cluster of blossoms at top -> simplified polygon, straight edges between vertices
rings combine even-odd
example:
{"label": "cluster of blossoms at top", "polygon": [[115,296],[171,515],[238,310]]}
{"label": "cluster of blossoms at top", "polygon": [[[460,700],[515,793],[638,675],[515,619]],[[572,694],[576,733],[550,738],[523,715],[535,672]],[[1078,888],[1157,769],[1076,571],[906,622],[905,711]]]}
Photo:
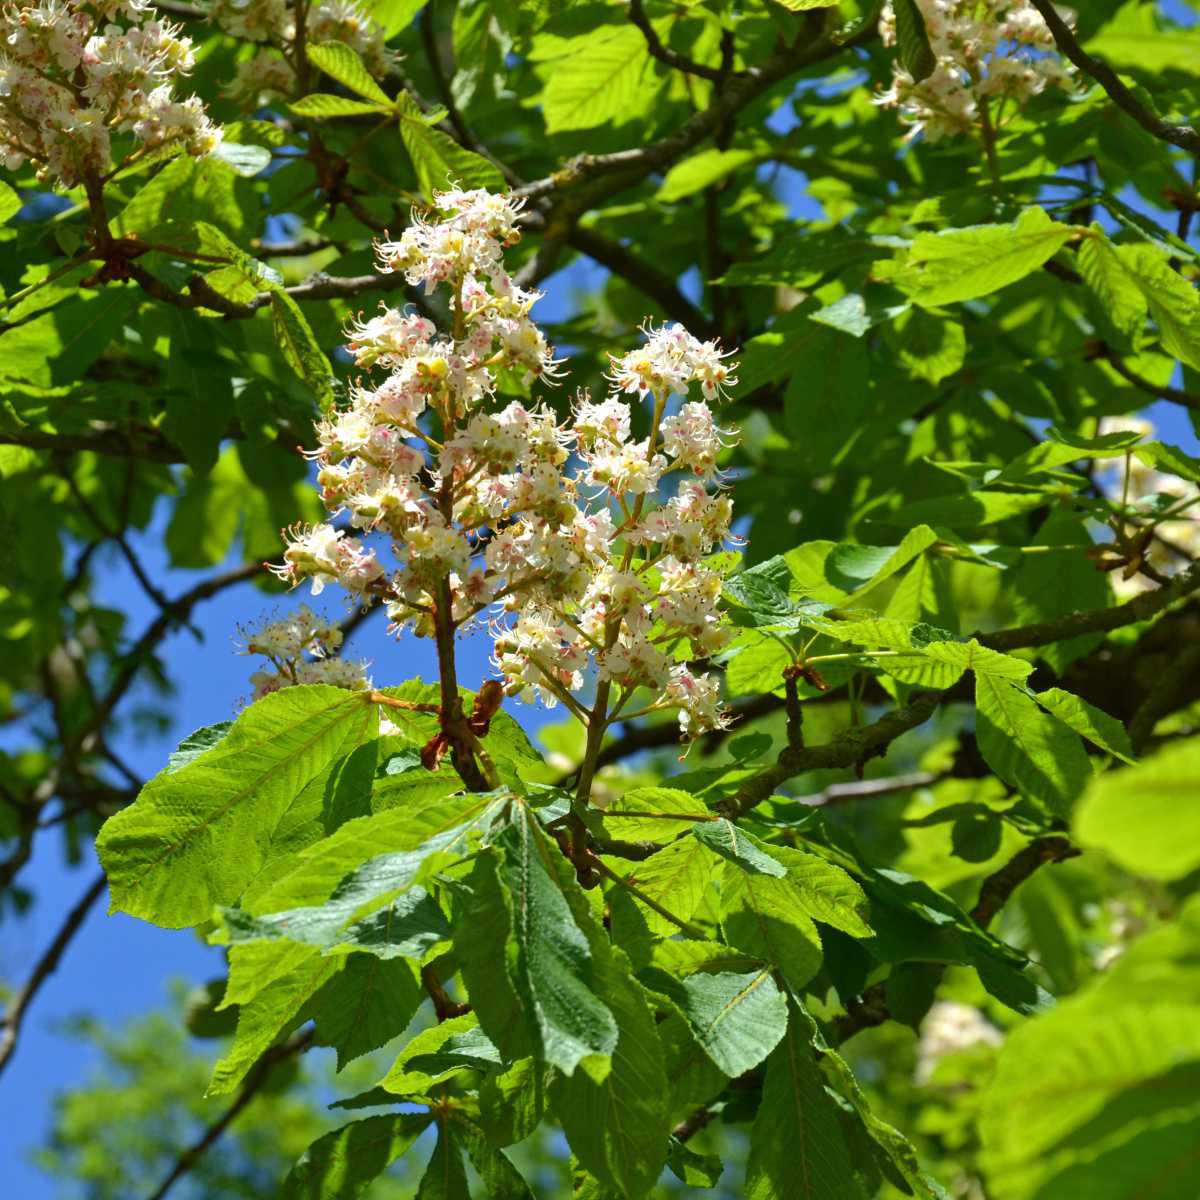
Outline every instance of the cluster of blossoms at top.
{"label": "cluster of blossoms at top", "polygon": [[[1173,575],[1200,556],[1200,489],[1193,483],[1149,467],[1132,454],[1123,458],[1106,460],[1097,474],[1097,480],[1110,498],[1124,505],[1135,517],[1135,524],[1142,518],[1154,527],[1154,535],[1144,547],[1144,562],[1158,575]],[[1114,591],[1122,601],[1155,585],[1147,575],[1129,569],[1113,573]],[[1120,417],[1102,419],[1099,433],[1136,432],[1144,439],[1154,436],[1154,425],[1140,418]]]}
{"label": "cluster of blossoms at top", "polygon": [[[1051,88],[1072,86],[1072,72],[1061,62],[1048,26],[1029,0],[917,0],[937,64],[931,75],[917,83],[901,64],[894,64],[892,87],[877,99],[881,105],[897,108],[902,121],[911,127],[910,137],[920,133],[932,142],[966,133],[979,126],[981,101],[990,104],[992,125],[999,126],[1004,118],[1003,106],[1010,100],[1017,109],[1029,98]],[[881,13],[880,32],[885,45],[894,45],[897,39],[894,6],[889,2]]]}
{"label": "cluster of blossoms at top", "polygon": [[[723,720],[717,682],[687,664],[721,650],[729,637],[716,612],[721,578],[702,561],[728,538],[732,508],[726,495],[709,489],[725,437],[707,405],[734,379],[716,343],[699,341],[678,326],[647,330],[645,345],[611,362],[615,393],[597,401],[582,393],[565,423],[542,404],[496,400],[497,372],[542,379],[557,374],[558,362],[529,314],[538,294],[522,290],[505,271],[503,249],[518,239],[519,202],[486,192],[454,190],[436,196],[432,213],[414,220],[399,240],[378,245],[381,270],[403,272],[409,284],[431,290],[444,285],[451,298],[452,329],[443,332],[423,316],[385,309],[349,329],[349,346],[359,366],[388,372],[376,386],[356,385],[350,406],[319,425],[318,478],[326,506],[354,530],[386,534],[400,567],[391,573],[359,537],[328,524],[293,531],[279,574],[292,582],[311,578],[314,592],[333,580],[365,599],[382,597],[395,624],[427,636],[458,629],[490,611],[496,662],[510,693],[563,701],[580,713],[575,696],[592,670],[628,699],[640,687],[654,694],[653,707],[677,708],[686,735],[713,727]],[[623,396],[645,400],[650,429],[636,436],[636,411]],[[678,480],[660,503],[661,486],[672,472]],[[694,383],[703,399],[686,398]],[[670,396],[683,401],[668,414]]]}
{"label": "cluster of blossoms at top", "polygon": [[0,9],[0,163],[14,171],[29,161],[37,166],[39,177],[71,188],[85,178],[105,175],[112,166],[111,139],[114,133],[129,133],[147,150],[175,142],[192,155],[209,154],[221,142],[221,130],[210,121],[198,97],[176,100],[172,80],[190,70],[194,60],[191,42],[174,26],[160,20],[147,0],[39,0],[29,5],[9,4]]}
{"label": "cluster of blossoms at top", "polygon": [[364,690],[371,686],[366,662],[346,660],[337,657],[344,635],[338,624],[321,619],[306,605],[302,605],[283,619],[262,622],[257,626],[240,628],[239,632],[245,643],[245,653],[264,656],[270,666],[251,674],[250,681],[254,688],[253,699],[257,700],[280,689],[298,684],[326,684],[354,690]]}
{"label": "cluster of blossoms at top", "polygon": [[[291,95],[297,90],[294,63],[297,30],[294,5],[286,0],[212,0],[208,17],[232,36],[271,47],[239,63],[229,93],[253,105],[270,94]],[[357,53],[374,79],[384,77],[395,65],[395,55],[387,48],[384,30],[372,19],[357,0],[317,0],[305,8],[305,41],[311,45],[332,41],[349,47]]]}

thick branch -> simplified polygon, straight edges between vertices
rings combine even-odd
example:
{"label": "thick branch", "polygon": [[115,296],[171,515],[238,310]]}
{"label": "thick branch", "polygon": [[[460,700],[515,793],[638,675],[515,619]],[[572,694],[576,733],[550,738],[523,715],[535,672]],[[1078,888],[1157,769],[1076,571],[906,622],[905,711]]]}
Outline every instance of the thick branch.
{"label": "thick branch", "polygon": [[1052,0],[1031,0],[1034,6],[1044,19],[1060,52],[1080,70],[1097,82],[1117,106],[1154,137],[1194,154],[1200,154],[1200,132],[1191,126],[1167,122],[1143,104],[1108,65],[1098,60],[1083,50],[1069,26],[1060,15]]}
{"label": "thick branch", "polygon": [[55,937],[36,964],[29,978],[13,996],[0,1020],[0,1075],[4,1071],[15,1050],[24,1016],[47,978],[55,971],[66,948],[82,925],[93,905],[102,894],[107,882],[102,872],[92,883],[82,897],[68,913]]}

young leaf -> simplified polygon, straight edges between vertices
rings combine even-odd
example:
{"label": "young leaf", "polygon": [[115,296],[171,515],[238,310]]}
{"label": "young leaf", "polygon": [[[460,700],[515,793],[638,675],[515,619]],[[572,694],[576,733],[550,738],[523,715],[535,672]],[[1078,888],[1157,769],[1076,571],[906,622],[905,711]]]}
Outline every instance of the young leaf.
{"label": "young leaf", "polygon": [[326,74],[375,105],[390,107],[392,102],[371,75],[357,52],[344,42],[328,42],[306,45],[306,53],[310,62]]}
{"label": "young leaf", "polygon": [[503,175],[491,162],[479,155],[462,147],[446,134],[429,126],[417,105],[406,92],[401,92],[395,103],[400,117],[400,134],[416,173],[420,189],[427,199],[432,199],[434,193],[450,186],[481,187],[500,192],[505,185]]}
{"label": "young leaf", "polygon": [[964,301],[990,294],[1019,280],[1040,267],[1075,234],[1073,227],[1055,222],[1039,206],[1024,209],[1012,225],[991,224],[918,235],[911,244],[906,267],[902,268],[895,282],[919,305],[928,308]]}
{"label": "young leaf", "polygon": [[281,288],[272,288],[270,295],[272,322],[278,346],[295,373],[306,383],[322,412],[330,412],[334,403],[332,372],[327,358],[317,342],[311,327],[295,301]]}
{"label": "young leaf", "polygon": [[318,120],[349,116],[382,115],[390,111],[390,101],[387,109],[375,104],[326,93],[312,93],[288,104],[291,111],[304,118]]}

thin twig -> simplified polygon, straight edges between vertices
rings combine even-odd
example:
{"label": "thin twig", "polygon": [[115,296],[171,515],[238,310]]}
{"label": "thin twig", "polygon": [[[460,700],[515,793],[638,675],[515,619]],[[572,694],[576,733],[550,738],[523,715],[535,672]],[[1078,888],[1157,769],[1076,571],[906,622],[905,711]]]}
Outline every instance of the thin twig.
{"label": "thin twig", "polygon": [[313,1042],[313,1032],[311,1028],[293,1035],[285,1042],[270,1048],[261,1056],[246,1078],[237,1096],[216,1121],[211,1124],[200,1138],[181,1153],[171,1170],[149,1200],[163,1200],[178,1180],[188,1173],[219,1138],[267,1082],[273,1066],[305,1051]]}
{"label": "thin twig", "polygon": [[14,994],[0,1019],[0,1075],[14,1054],[23,1020],[34,999],[49,976],[55,971],[66,948],[81,927],[93,905],[103,892],[107,882],[105,874],[101,873],[67,915],[53,940],[39,959],[27,981]]}
{"label": "thin twig", "polygon": [[741,73],[725,72],[721,68],[708,66],[697,62],[669,48],[662,42],[646,14],[642,0],[629,0],[629,11],[630,21],[640,30],[646,42],[650,55],[670,67],[718,83],[722,82],[727,78]]}
{"label": "thin twig", "polygon": [[1200,133],[1193,126],[1167,122],[1143,104],[1110,67],[1082,49],[1073,32],[1051,0],[1031,0],[1034,6],[1044,19],[1060,52],[1079,69],[1098,83],[1116,105],[1155,138],[1195,154],[1200,154]]}

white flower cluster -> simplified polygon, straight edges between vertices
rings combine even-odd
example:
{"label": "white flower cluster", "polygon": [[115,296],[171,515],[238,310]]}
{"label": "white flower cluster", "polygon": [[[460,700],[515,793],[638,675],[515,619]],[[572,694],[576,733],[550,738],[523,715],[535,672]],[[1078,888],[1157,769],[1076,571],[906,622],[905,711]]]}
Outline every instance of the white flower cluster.
{"label": "white flower cluster", "polygon": [[1003,1033],[988,1021],[981,1011],[971,1006],[951,1001],[939,1001],[932,1005],[921,1026],[917,1052],[917,1061],[914,1078],[918,1084],[928,1083],[939,1063],[948,1056],[978,1045],[1000,1046],[1003,1041]]}
{"label": "white flower cluster", "polygon": [[[1002,125],[1009,101],[1016,110],[1029,98],[1053,87],[1069,87],[1072,83],[1071,69],[1061,62],[1048,26],[1029,0],[917,0],[937,63],[933,72],[918,84],[901,64],[894,64],[892,87],[878,98],[879,105],[897,108],[902,121],[911,127],[910,137],[922,132],[930,143],[967,132],[979,125],[981,99],[987,98],[994,127]],[[896,44],[895,13],[890,1],[881,13],[880,32],[885,45]]]}
{"label": "white flower cluster", "polygon": [[[454,327],[446,333],[421,316],[386,309],[351,326],[349,346],[359,365],[389,371],[378,387],[355,386],[351,406],[318,426],[318,477],[325,505],[357,531],[386,533],[401,569],[390,574],[358,537],[329,525],[293,530],[279,574],[291,582],[311,578],[314,592],[335,580],[364,599],[382,597],[395,624],[426,636],[460,628],[491,608],[496,662],[511,694],[536,694],[550,704],[561,698],[579,714],[575,697],[589,671],[621,688],[622,704],[638,689],[649,689],[653,707],[678,708],[685,735],[714,727],[723,721],[717,681],[687,665],[720,650],[729,638],[716,610],[721,577],[702,560],[729,537],[731,505],[726,495],[708,490],[725,437],[704,400],[685,399],[692,383],[710,400],[734,379],[716,343],[698,341],[679,326],[648,330],[644,346],[613,361],[610,379],[620,393],[651,399],[649,429],[637,438],[632,405],[615,394],[597,402],[582,394],[566,423],[540,404],[493,404],[498,371],[534,378],[557,374],[557,360],[529,314],[538,294],[520,289],[504,270],[503,249],[518,238],[519,203],[482,190],[438,194],[431,216],[415,219],[400,239],[377,247],[382,271],[402,271],[411,285],[447,288]],[[659,486],[672,471],[683,475],[668,499],[658,503]],[[684,397],[677,411],[666,413],[672,395]]]}
{"label": "white flower cluster", "polygon": [[344,636],[338,624],[320,618],[306,605],[302,605],[286,617],[238,630],[245,642],[244,653],[264,656],[271,666],[251,674],[250,681],[254,688],[253,699],[257,700],[282,688],[302,684],[326,684],[354,690],[364,690],[371,686],[366,662],[346,660],[336,657]]}
{"label": "white flower cluster", "polygon": [[[232,36],[254,43],[265,43],[272,47],[238,63],[235,78],[229,88],[231,94],[254,105],[270,94],[292,95],[297,83],[292,63],[297,33],[295,16],[296,6],[286,0],[214,0],[209,9],[209,18]],[[332,41],[349,47],[360,56],[372,78],[381,79],[393,68],[397,57],[387,48],[384,32],[356,0],[317,0],[305,7],[305,42],[310,45]]]}
{"label": "white flower cluster", "polygon": [[0,164],[13,171],[30,162],[37,166],[39,178],[72,187],[87,177],[100,178],[112,168],[111,136],[128,133],[149,150],[174,142],[196,157],[212,152],[221,141],[221,130],[210,121],[198,97],[176,100],[172,81],[191,70],[194,59],[191,42],[174,26],[160,20],[147,0],[38,0],[30,4],[11,3],[0,9]]}
{"label": "white flower cluster", "polygon": [[[1155,573],[1168,576],[1177,573],[1200,555],[1200,490],[1193,483],[1151,468],[1131,454],[1124,458],[1107,460],[1097,472],[1097,480],[1110,498],[1135,510],[1144,509],[1148,520],[1154,520],[1155,535],[1145,547],[1144,560]],[[1154,424],[1141,418],[1120,417],[1101,419],[1098,433],[1136,432],[1144,439],[1154,435]],[[1119,600],[1126,600],[1156,584],[1143,573],[1113,572],[1113,587]],[[1164,506],[1171,515],[1162,520],[1156,519]]]}

